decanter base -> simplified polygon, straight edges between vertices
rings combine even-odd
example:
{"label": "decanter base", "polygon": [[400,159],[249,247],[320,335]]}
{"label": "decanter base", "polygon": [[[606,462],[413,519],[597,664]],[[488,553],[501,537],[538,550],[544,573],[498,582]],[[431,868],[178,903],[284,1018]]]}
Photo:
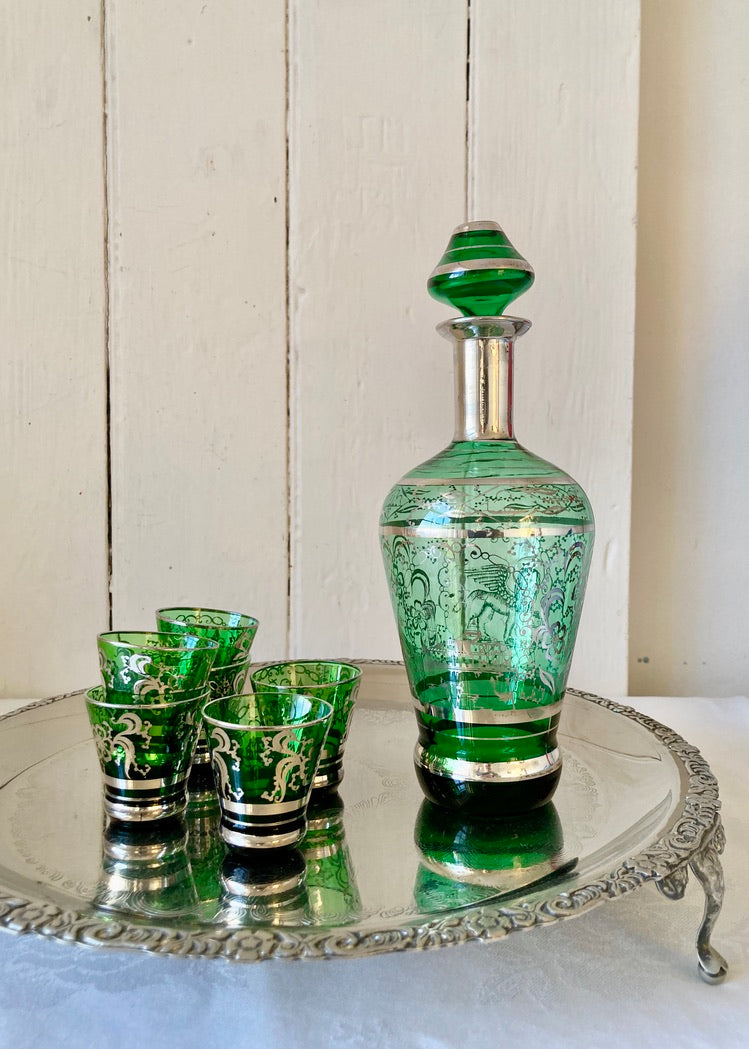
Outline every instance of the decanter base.
{"label": "decanter base", "polygon": [[437,805],[468,817],[501,819],[510,818],[541,807],[550,801],[556,790],[561,774],[561,765],[544,775],[513,782],[476,782],[438,775],[418,764],[415,765],[418,780],[426,797]]}

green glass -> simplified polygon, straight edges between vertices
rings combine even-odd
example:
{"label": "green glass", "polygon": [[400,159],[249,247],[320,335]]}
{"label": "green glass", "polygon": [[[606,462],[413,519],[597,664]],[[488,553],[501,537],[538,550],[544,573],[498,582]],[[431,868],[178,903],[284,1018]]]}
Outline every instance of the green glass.
{"label": "green glass", "polygon": [[197,903],[197,896],[186,848],[188,839],[185,824],[178,820],[166,820],[145,827],[112,822],[108,824],[103,836],[102,855],[102,873],[93,903],[100,909],[152,918],[180,917]]}
{"label": "green glass", "polygon": [[222,891],[217,912],[213,920],[218,924],[233,927],[253,926],[259,924],[278,926],[288,925],[298,926],[304,922],[307,903],[304,859],[296,848],[282,848],[269,855],[259,853],[239,855],[231,852],[225,859],[221,868],[221,881]]}
{"label": "green glass", "polygon": [[302,838],[306,828],[305,814],[313,782],[333,712],[330,704],[318,699],[293,693],[270,693],[217,698],[205,704],[203,712],[215,781],[222,813],[220,831],[227,844],[239,848],[280,848],[294,844]]}
{"label": "green glass", "polygon": [[138,697],[129,697],[127,702],[112,702],[110,693],[99,685],[87,692],[86,705],[104,781],[104,801],[107,814],[117,820],[139,822],[157,820],[181,814],[186,808],[186,786],[197,738],[199,706],[207,699],[207,694],[177,698],[180,694],[175,692],[168,701],[145,703]]}
{"label": "green glass", "polygon": [[340,783],[343,777],[343,759],[345,746],[361,678],[361,669],[353,664],[331,661],[300,660],[267,665],[252,671],[251,680],[255,694],[260,694],[287,691],[313,696],[330,704],[333,709],[333,717],[313,785],[314,789],[328,789]]}
{"label": "green glass", "polygon": [[218,650],[218,644],[213,640],[186,634],[176,637],[171,633],[142,631],[113,631],[100,634],[97,639],[101,672],[104,685],[109,693],[119,693],[141,701],[149,702],[162,697],[167,698],[173,691],[203,693]]}
{"label": "green glass", "polygon": [[592,552],[594,529],[592,510],[583,489],[563,471],[523,448],[515,437],[512,415],[514,342],[530,325],[516,318],[476,317],[445,322],[438,330],[453,341],[456,371],[456,430],[451,445],[409,473],[387,495],[380,519],[381,545],[406,668],[415,702],[419,734],[415,766],[424,792],[433,802],[469,815],[508,816],[547,803],[557,786],[562,762],[556,736]]}
{"label": "green glass", "polygon": [[421,859],[414,890],[416,904],[427,913],[445,911],[528,889],[569,872],[576,865],[576,859],[565,855],[562,825],[553,803],[514,818],[469,820],[425,801],[418,814],[414,836]]}
{"label": "green glass", "polygon": [[299,847],[306,861],[306,880],[309,914],[317,924],[340,925],[356,920],[360,916],[361,902],[349,849],[346,843],[343,819],[344,803],[335,790],[313,796],[307,811],[307,831]]}
{"label": "green glass", "polygon": [[[258,620],[248,614],[224,610],[193,607],[176,607],[156,610],[157,629],[164,632],[179,635],[192,634],[215,642],[219,647],[209,675],[209,684],[212,698],[243,693],[250,664],[250,651],[259,626]],[[201,725],[194,761],[195,768],[211,762],[204,729]]]}
{"label": "green glass", "polygon": [[193,635],[214,641],[219,645],[212,671],[235,664],[249,662],[250,650],[259,626],[258,620],[247,614],[225,610],[193,607],[176,607],[156,610],[156,620],[159,631],[185,635]]}
{"label": "green glass", "polygon": [[[213,669],[210,674],[208,682],[211,698],[242,694],[245,690],[246,679],[251,665],[250,661],[242,661]],[[196,775],[199,767],[210,765],[210,754],[205,729],[201,718],[200,726],[193,767]]]}
{"label": "green glass", "polygon": [[453,306],[466,316],[499,316],[511,302],[530,287],[534,280],[534,270],[513,246],[499,225],[493,222],[475,222],[459,227],[453,232],[445,252],[428,281],[429,292],[437,300]]}
{"label": "green glass", "polygon": [[209,686],[212,698],[240,694],[244,692],[247,677],[251,665],[251,661],[242,661],[214,669],[209,676]]}

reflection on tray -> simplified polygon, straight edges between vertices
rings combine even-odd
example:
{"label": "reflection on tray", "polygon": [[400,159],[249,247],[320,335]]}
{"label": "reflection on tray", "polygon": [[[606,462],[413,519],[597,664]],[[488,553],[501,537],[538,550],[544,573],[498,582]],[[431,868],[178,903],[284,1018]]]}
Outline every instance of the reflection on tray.
{"label": "reflection on tray", "polygon": [[267,925],[345,925],[361,917],[361,901],[343,828],[343,801],[335,790],[323,793],[311,801],[307,814],[308,829],[298,848],[263,850],[228,850],[219,833],[220,810],[212,784],[191,783],[185,819],[166,820],[150,824],[128,824],[111,821],[105,827],[102,840],[102,871],[93,902],[103,913],[120,912],[144,918],[192,917],[202,923],[234,926]]}
{"label": "reflection on tray", "polygon": [[213,782],[212,773],[209,765],[194,766],[188,792],[188,804],[185,816],[188,833],[187,851],[198,899],[203,904],[217,903],[221,892],[220,869],[227,851],[219,832],[220,809]]}
{"label": "reflection on tray", "polygon": [[[362,904],[344,831],[342,801],[335,791],[315,799],[308,811],[308,830],[298,848],[228,852],[218,832],[220,813],[213,791],[192,791],[185,820],[167,820],[149,825],[107,824],[102,841],[102,873],[93,904],[105,912],[122,912],[145,918],[185,917],[188,913],[205,923],[240,927],[259,925],[343,927],[362,918]],[[418,814],[414,833],[420,861],[414,888],[414,902],[420,914],[440,913],[515,894],[550,883],[574,870],[578,860],[565,854],[561,822],[553,804],[512,820],[467,820],[424,801]]]}
{"label": "reflection on tray", "polygon": [[197,896],[187,852],[187,828],[180,819],[168,819],[148,825],[138,826],[111,821],[104,831],[102,845],[102,871],[93,904],[104,911],[119,911],[151,918],[181,916],[196,905]]}
{"label": "reflection on tray", "polygon": [[345,838],[343,818],[343,802],[337,792],[333,791],[312,800],[307,813],[308,828],[300,847],[306,861],[306,879],[309,902],[309,915],[315,924],[329,925],[336,924],[344,925],[358,919],[361,909],[361,901],[349,850]]}
{"label": "reflection on tray", "polygon": [[245,855],[231,852],[225,857],[221,869],[222,890],[218,908],[213,919],[214,923],[231,927],[244,927],[258,924],[297,926],[304,923],[307,901],[305,878],[306,871],[304,858],[298,848],[269,849],[267,855],[259,850]]}
{"label": "reflection on tray", "polygon": [[425,801],[419,811],[415,827],[415,841],[420,854],[420,863],[414,888],[415,904],[425,914],[443,912],[514,894],[537,886],[541,887],[569,873],[577,865],[577,859],[565,855],[562,825],[554,805],[550,804],[519,817],[505,820],[467,820]]}

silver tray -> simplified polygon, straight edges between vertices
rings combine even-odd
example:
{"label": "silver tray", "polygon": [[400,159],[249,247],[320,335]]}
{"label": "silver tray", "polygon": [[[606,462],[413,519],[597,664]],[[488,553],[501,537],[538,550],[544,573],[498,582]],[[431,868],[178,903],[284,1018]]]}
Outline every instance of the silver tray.
{"label": "silver tray", "polygon": [[[423,798],[412,768],[415,725],[403,666],[363,661],[363,679],[346,754],[342,820],[335,843],[307,855],[309,893],[304,906],[264,907],[257,897],[242,907],[204,887],[185,904],[178,894],[158,893],[158,867],[140,887],[117,878],[116,863],[103,864],[104,819],[98,766],[81,692],[44,700],[0,720],[0,926],[87,945],[246,962],[277,958],[332,958],[441,947],[471,940],[490,940],[576,916],[653,881],[667,898],[682,898],[690,867],[706,893],[706,907],[697,940],[700,973],[712,983],[723,979],[727,964],[708,942],[722,903],[723,881],[719,857],[724,845],[716,780],[698,750],[668,728],[624,706],[587,693],[568,691],[560,734],[565,766],[554,802],[554,843],[548,854],[526,864],[503,854],[481,863],[424,851],[418,829]],[[196,838],[189,847],[196,879],[199,862],[220,865],[224,847],[211,836],[196,852]],[[320,884],[320,859],[337,851],[340,886]],[[211,826],[202,816],[187,824],[193,828]]]}

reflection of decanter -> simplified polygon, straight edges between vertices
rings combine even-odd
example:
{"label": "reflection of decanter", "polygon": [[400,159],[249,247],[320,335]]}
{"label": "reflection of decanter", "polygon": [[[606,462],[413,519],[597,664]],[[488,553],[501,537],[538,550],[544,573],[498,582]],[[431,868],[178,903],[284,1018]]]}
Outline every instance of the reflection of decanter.
{"label": "reflection of decanter", "polygon": [[267,856],[259,851],[246,850],[241,856],[234,852],[227,854],[221,869],[222,891],[218,909],[213,919],[215,923],[234,927],[249,926],[257,924],[284,925],[298,925],[304,920],[307,900],[304,858],[296,848],[272,849],[273,855]]}
{"label": "reflection of decanter", "polygon": [[415,841],[421,855],[414,894],[418,906],[425,913],[449,910],[537,886],[573,868],[576,861],[565,854],[562,826],[553,803],[513,818],[492,820],[486,818],[471,821],[425,801],[420,809],[415,828]]}
{"label": "reflection of decanter", "polygon": [[309,915],[319,924],[344,924],[354,920],[359,914],[361,903],[343,825],[343,802],[337,792],[328,792],[313,797],[307,811],[307,832],[299,847],[306,861],[306,879]]}
{"label": "reflection of decanter", "polygon": [[415,757],[417,773],[426,795],[438,804],[476,815],[509,815],[546,803],[555,790],[562,767],[556,734],[582,603],[593,544],[593,516],[585,493],[567,474],[524,449],[515,439],[512,416],[514,341],[528,329],[529,322],[498,314],[533,281],[532,271],[495,223],[485,222],[458,227],[429,283],[432,294],[470,315],[441,324],[437,330],[453,341],[456,379],[456,433],[449,447],[405,476],[386,497],[380,521],[381,544],[408,677],[416,705],[419,734]]}
{"label": "reflection of decanter", "polygon": [[106,910],[119,911],[151,917],[181,916],[198,902],[187,852],[187,829],[180,819],[169,819],[145,825],[110,822],[104,831],[102,847],[102,873],[94,900],[96,906]]}

